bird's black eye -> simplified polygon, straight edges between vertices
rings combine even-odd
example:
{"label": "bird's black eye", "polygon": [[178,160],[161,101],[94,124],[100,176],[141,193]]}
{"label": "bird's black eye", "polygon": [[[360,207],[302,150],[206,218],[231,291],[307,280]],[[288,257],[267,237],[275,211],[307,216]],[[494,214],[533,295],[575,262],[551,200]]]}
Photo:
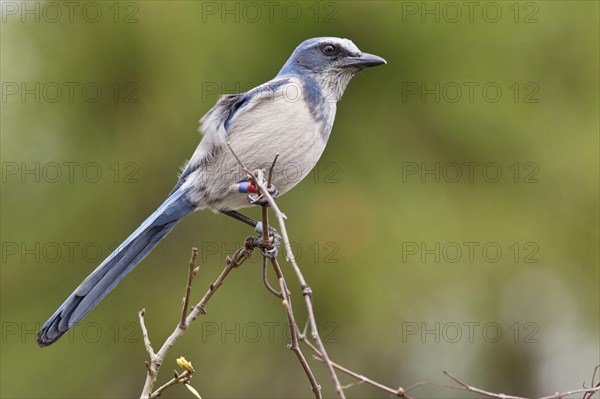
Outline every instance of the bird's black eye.
{"label": "bird's black eye", "polygon": [[327,44],[322,47],[322,51],[324,55],[330,56],[335,55],[338,51],[337,47],[335,45],[329,44]]}

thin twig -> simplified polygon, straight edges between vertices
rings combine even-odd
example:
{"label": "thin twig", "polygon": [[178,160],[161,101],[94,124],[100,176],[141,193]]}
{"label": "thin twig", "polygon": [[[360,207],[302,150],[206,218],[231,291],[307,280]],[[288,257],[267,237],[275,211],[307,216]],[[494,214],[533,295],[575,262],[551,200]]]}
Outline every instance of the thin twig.
{"label": "thin twig", "polygon": [[[426,382],[419,382],[406,389],[402,388],[393,389],[331,361],[328,355],[318,332],[312,299],[312,290],[306,282],[293,254],[285,223],[286,215],[282,213],[267,189],[271,186],[276,157],[270,169],[267,183],[264,179],[264,170],[256,170],[253,174],[246,168],[228,143],[228,147],[239,164],[248,175],[250,180],[258,189],[260,196],[264,198],[275,213],[278,221],[287,255],[286,259],[290,262],[302,289],[302,293],[305,300],[308,315],[308,319],[303,332],[299,331],[291,305],[290,295],[285,280],[276,259],[271,259],[274,268],[280,283],[281,293],[277,293],[269,284],[267,279],[265,259],[263,256],[263,281],[269,292],[279,297],[283,297],[291,333],[291,343],[290,347],[298,357],[310,381],[316,397],[320,397],[321,393],[311,370],[298,345],[299,340],[308,345],[316,354],[315,358],[325,363],[332,377],[339,398],[345,398],[344,387],[340,383],[336,373],[336,369],[362,382],[367,383],[390,394],[407,399],[411,399],[408,392],[419,386],[426,385],[442,386],[437,384]],[[481,395],[499,399],[527,399],[522,397],[490,392],[471,386],[444,370],[444,374],[456,382],[459,386],[443,386],[449,388],[467,390]],[[579,393],[584,393],[583,399],[591,399],[594,393],[600,391],[600,382],[592,388],[583,388],[543,397],[538,399],[558,399]],[[268,211],[264,205],[262,210],[263,228],[263,241],[267,249],[270,249]],[[306,334],[307,328],[310,328],[311,335],[316,344],[315,346],[308,339]]]}
{"label": "thin twig", "polygon": [[228,140],[227,143],[226,143],[230,151],[240,166],[248,176],[253,176],[252,172],[248,169],[246,167],[237,155],[231,146],[230,142]]}
{"label": "thin twig", "polygon": [[[285,281],[278,263],[276,259],[270,258],[280,283],[281,294],[271,287],[268,281],[266,270],[266,256],[263,252],[263,282],[268,291],[274,295],[284,299],[283,303],[288,317],[288,321],[292,337],[290,348],[296,355],[300,362],[309,380],[312,389],[317,399],[321,399],[321,389],[315,378],[313,373],[298,345],[297,332],[297,325],[291,307],[291,302]],[[269,173],[268,182],[264,185],[264,175],[261,170],[259,175],[253,175],[244,165],[228,143],[229,149],[240,165],[245,170],[252,182],[258,184],[259,179],[261,184],[260,195],[266,194],[270,204],[274,204],[274,200],[268,192],[268,188],[271,184],[275,165],[278,158],[279,154],[276,155],[271,165]],[[270,230],[268,215],[268,207],[263,205],[262,208],[262,237],[266,253],[272,248],[269,234]]]}
{"label": "thin twig", "polygon": [[269,235],[269,227],[268,212],[268,208],[265,206],[262,207],[262,231],[263,241],[265,244],[265,251],[270,251],[272,247],[271,248],[271,243]]}
{"label": "thin twig", "polygon": [[[410,390],[401,388],[395,389],[389,387],[383,384],[377,382],[363,375],[357,373],[351,370],[332,361],[331,362],[333,367],[342,372],[362,382],[366,383],[384,391],[390,394],[407,399],[411,399],[412,398],[406,394]],[[306,344],[315,354],[315,359],[319,361],[324,361],[319,350],[307,339],[305,335],[300,335],[300,340]]]}
{"label": "thin twig", "polygon": [[[269,235],[270,231],[269,225],[268,210],[267,206],[262,206],[262,217],[263,229],[262,227],[263,233],[263,242],[265,243],[267,252],[271,249],[271,244]],[[271,186],[274,170],[279,154],[277,153],[273,161],[269,170],[269,175],[267,183],[267,188]]]}
{"label": "thin twig", "polygon": [[288,289],[280,267],[276,259],[272,259],[272,264],[276,271],[276,273],[279,277],[279,282],[281,291],[284,296],[283,304],[286,312],[290,329],[290,343],[289,348],[295,353],[309,380],[313,392],[316,398],[318,399],[322,398],[321,388],[316,379],[307,361],[298,344],[298,340],[297,331],[298,329],[294,314],[292,309],[290,293]]}
{"label": "thin twig", "polygon": [[[600,365],[599,365],[595,367],[594,370],[592,377],[591,384],[593,386],[595,382],[596,378],[596,375],[600,369]],[[583,397],[582,399],[591,399],[594,394],[594,392],[586,392]],[[595,388],[599,388],[600,386],[600,382],[598,382],[595,386]],[[585,388],[585,382],[583,385],[584,385]]]}
{"label": "thin twig", "polygon": [[[194,306],[188,315],[183,325],[178,322],[176,328],[165,341],[159,351],[150,355],[151,361],[147,371],[146,380],[141,394],[141,398],[146,399],[150,398],[155,384],[158,373],[166,356],[176,342],[185,332],[191,323],[202,314],[206,314],[205,307],[207,303],[217,290],[223,283],[225,279],[233,268],[237,267],[245,261],[250,255],[252,250],[248,246],[250,240],[246,240],[246,244],[235,252],[232,258],[227,257],[226,264],[218,278],[209,287],[207,291],[200,301]],[[140,322],[144,324],[143,317],[143,313],[140,311]],[[146,344],[146,349],[151,348],[149,339]],[[194,263],[192,258],[189,263]]]}
{"label": "thin twig", "polygon": [[592,388],[588,388],[583,397],[583,399],[591,399],[594,394],[599,391],[600,391],[600,382],[597,384]]}
{"label": "thin twig", "polygon": [[146,328],[144,319],[145,317],[145,307],[138,312],[139,320],[143,336],[143,339],[146,350],[151,358],[155,355],[153,348],[150,341],[147,328]]}
{"label": "thin twig", "polygon": [[267,271],[267,257],[262,256],[262,274],[263,282],[267,290],[275,296],[281,299],[285,299],[284,298],[283,294],[274,289],[270,284],[268,280]]}
{"label": "thin twig", "polygon": [[173,378],[158,388],[151,394],[149,399],[153,399],[158,397],[168,388],[174,385],[188,382],[192,373],[187,370]]}
{"label": "thin twig", "polygon": [[557,393],[553,395],[545,396],[538,399],[561,399],[567,396],[573,395],[581,393],[589,394],[592,396],[588,396],[591,398],[596,392],[600,392],[600,384],[597,384],[595,387],[591,388],[582,388],[563,392]]}
{"label": "thin twig", "polygon": [[188,311],[189,302],[193,280],[196,273],[196,268],[195,263],[198,252],[197,248],[193,246],[191,258],[189,264],[188,276],[185,294],[183,298],[183,302],[180,323],[180,327],[185,328],[185,323]]}
{"label": "thin twig", "polygon": [[279,154],[278,152],[275,156],[273,161],[269,170],[269,174],[267,182],[267,186],[270,186],[272,182],[274,172],[274,168],[279,156]]}
{"label": "thin twig", "polygon": [[278,220],[287,254],[287,258],[291,264],[298,280],[302,288],[302,293],[305,299],[309,322],[310,322],[312,337],[316,342],[325,364],[328,369],[335,386],[336,391],[340,399],[344,399],[345,395],[334,368],[328,356],[317,329],[316,319],[314,315],[312,299],[312,291],[306,281],[296,261],[292,251],[290,242],[285,223],[286,216],[282,213],[267,189],[264,179],[264,174],[260,169],[255,172],[255,178],[257,186],[260,190],[261,195],[267,200],[274,212]]}
{"label": "thin twig", "polygon": [[[460,386],[446,386],[451,388],[464,390],[477,393],[484,396],[499,399],[527,399],[527,398],[499,393],[490,392],[470,385],[445,370],[442,372]],[[600,383],[594,387],[577,389],[563,392],[558,392],[552,395],[540,397],[537,399],[561,399],[565,397],[581,393],[587,394],[592,393],[592,395],[596,392],[600,391]]]}
{"label": "thin twig", "polygon": [[473,392],[478,393],[485,396],[497,398],[502,399],[527,399],[527,398],[509,395],[504,394],[500,393],[499,394],[488,392],[478,388],[470,386],[458,378],[454,376],[446,370],[443,370],[443,373],[459,385],[460,386],[456,388],[462,389]]}
{"label": "thin twig", "polygon": [[[289,260],[300,283],[305,301],[313,339],[315,340],[334,383],[337,394],[340,399],[345,399],[345,395],[334,368],[332,365],[325,348],[319,335],[313,309],[312,298],[312,291],[308,285],[296,261],[292,251],[290,242],[285,223],[286,216],[281,211],[268,191],[268,185],[265,181],[263,170],[257,170],[251,174],[228,142],[227,144],[229,149],[242,168],[256,184],[261,196],[267,199],[268,203],[273,209],[278,220],[287,254],[287,260]],[[268,226],[263,226],[263,234],[266,232],[268,238]],[[276,156],[271,168],[270,179],[277,156]],[[266,212],[263,206],[263,218],[266,218]],[[266,240],[267,244],[270,241]]]}

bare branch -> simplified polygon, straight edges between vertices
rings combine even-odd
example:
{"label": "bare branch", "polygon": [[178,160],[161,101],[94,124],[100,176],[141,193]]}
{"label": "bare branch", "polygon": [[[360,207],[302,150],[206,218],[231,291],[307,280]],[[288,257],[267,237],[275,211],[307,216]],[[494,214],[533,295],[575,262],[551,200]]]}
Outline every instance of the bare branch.
{"label": "bare branch", "polygon": [[178,374],[173,378],[158,388],[151,394],[149,399],[153,399],[158,397],[168,388],[174,385],[180,384],[184,384],[188,382],[191,376],[191,372],[186,370],[182,374]]}
{"label": "bare branch", "polygon": [[[391,388],[383,384],[377,382],[365,376],[355,372],[332,361],[331,362],[332,366],[338,370],[360,381],[361,382],[366,383],[390,394],[407,399],[412,399],[407,393],[416,386],[414,386],[409,389],[404,389],[400,387],[396,389]],[[318,348],[311,343],[306,337],[305,335],[301,335],[300,340],[306,344],[315,354],[315,359],[322,362],[324,361]]]}
{"label": "bare branch", "polygon": [[[160,349],[157,353],[149,352],[151,361],[147,369],[147,374],[145,383],[141,394],[141,398],[146,399],[151,397],[158,373],[167,355],[176,342],[185,332],[191,323],[202,314],[205,314],[205,307],[207,303],[217,290],[223,283],[225,279],[233,268],[237,267],[241,264],[250,256],[252,249],[248,248],[253,238],[246,239],[245,245],[236,251],[232,258],[228,257],[227,258],[225,267],[214,283],[210,284],[209,288],[203,297],[193,308],[185,320],[183,325],[179,321],[175,329],[165,341]],[[144,321],[143,312],[140,312],[140,320],[147,337],[147,332]],[[196,252],[192,251],[192,257],[189,263],[194,265]],[[145,339],[146,349],[153,350],[149,343],[150,341]],[[194,267],[190,266],[193,271]]]}
{"label": "bare branch", "polygon": [[256,183],[262,196],[267,200],[274,212],[278,221],[287,255],[287,259],[291,264],[302,289],[302,293],[305,300],[312,337],[315,341],[325,363],[334,382],[336,391],[339,398],[345,398],[342,385],[340,383],[334,368],[328,356],[317,329],[316,319],[315,319],[312,300],[312,291],[306,281],[297,263],[292,251],[290,242],[285,223],[286,216],[280,210],[272,196],[269,193],[264,178],[264,173],[260,170],[256,170],[255,175]]}
{"label": "bare branch", "polygon": [[263,256],[262,261],[262,274],[263,282],[267,290],[275,296],[281,299],[284,299],[284,295],[273,288],[270,284],[268,280],[267,271],[267,258]]}
{"label": "bare branch", "polygon": [[247,175],[251,176],[253,175],[251,171],[247,169],[243,163],[237,155],[231,146],[230,142],[228,141],[227,140],[227,145],[230,151],[238,163],[246,173]]}
{"label": "bare branch", "polygon": [[592,388],[588,388],[583,397],[583,399],[591,399],[592,397],[595,393],[600,391],[600,382],[599,382]]}
{"label": "bare branch", "polygon": [[[458,389],[474,392],[487,397],[499,399],[528,399],[523,397],[491,392],[470,385],[445,370],[444,369],[443,373],[458,384],[458,386],[448,386],[449,388]],[[592,388],[583,388],[562,392],[558,392],[554,394],[537,398],[538,399],[561,399],[573,395],[583,393],[586,395],[592,395],[600,390],[600,383]]]}
{"label": "bare branch", "polygon": [[295,353],[309,380],[313,392],[316,398],[318,399],[322,398],[321,388],[316,379],[298,344],[298,338],[297,334],[298,328],[292,308],[291,303],[290,293],[287,286],[279,265],[276,259],[272,259],[272,264],[279,278],[280,287],[282,295],[284,296],[283,305],[285,309],[290,329],[291,340],[290,349]]}
{"label": "bare branch", "polygon": [[267,182],[267,186],[269,186],[271,185],[274,171],[274,168],[279,156],[279,153],[277,153],[273,161],[269,170],[269,174]]}
{"label": "bare branch", "polygon": [[[595,388],[600,388],[600,382],[599,382],[594,386],[595,380],[596,380],[596,376],[598,372],[600,369],[600,365],[599,365],[595,367],[594,370],[592,377],[591,385]],[[582,399],[591,399],[595,392],[589,391],[585,393]],[[585,388],[585,382],[583,385],[584,385]]]}
{"label": "bare branch", "polygon": [[195,262],[198,252],[197,248],[193,246],[191,258],[189,264],[188,276],[185,294],[183,298],[183,302],[180,323],[180,327],[185,328],[186,324],[185,323],[188,311],[189,302],[191,291],[193,279],[196,273],[196,269]]}
{"label": "bare branch", "polygon": [[[306,304],[312,336],[320,350],[321,354],[334,382],[337,394],[339,398],[344,399],[345,395],[334,368],[332,365],[318,332],[312,304],[312,291],[306,282],[293,254],[285,223],[286,216],[281,211],[270,194],[268,188],[269,184],[265,180],[264,171],[260,169],[249,175],[254,179],[261,196],[264,197],[272,208],[278,220],[287,254],[287,260],[289,260],[299,281]],[[269,232],[268,223],[268,210],[263,205],[263,239],[266,235],[265,243],[269,243],[268,236]],[[248,170],[234,152],[230,145],[227,145],[242,168],[248,173]],[[269,179],[271,179],[273,170],[277,157],[277,155],[271,167]]]}
{"label": "bare branch", "polygon": [[150,341],[147,329],[145,325],[144,316],[145,318],[145,307],[138,312],[139,320],[143,336],[143,339],[146,350],[151,359],[155,354],[153,348]]}
{"label": "bare branch", "polygon": [[[491,392],[472,386],[445,370],[442,372],[458,385],[441,385],[429,382],[419,382],[407,388],[392,388],[334,362],[329,358],[317,328],[312,299],[312,290],[307,283],[293,254],[285,223],[286,216],[281,211],[269,191],[278,154],[274,159],[266,182],[264,170],[257,170],[252,173],[243,165],[228,143],[229,148],[256,188],[262,201],[262,243],[253,237],[248,237],[243,247],[239,248],[231,257],[227,257],[224,269],[197,304],[188,312],[191,290],[194,277],[198,270],[195,266],[197,249],[193,248],[188,271],[188,276],[180,320],[172,334],[167,339],[156,354],[153,350],[144,321],[145,309],[139,311],[139,319],[143,334],[145,347],[152,362],[146,362],[147,376],[141,398],[150,399],[160,396],[168,387],[181,383],[186,384],[191,391],[196,392],[188,383],[193,373],[191,366],[180,376],[176,371],[173,378],[153,392],[159,370],[167,354],[196,318],[205,312],[205,306],[224,281],[232,269],[242,264],[251,254],[254,248],[259,246],[263,248],[262,277],[266,289],[272,294],[282,299],[291,333],[289,348],[294,352],[307,376],[316,399],[322,398],[321,389],[298,343],[303,342],[314,352],[314,358],[325,364],[333,380],[338,397],[345,399],[344,389],[358,384],[365,383],[394,396],[406,399],[413,399],[408,393],[418,387],[428,385],[473,392],[486,397],[501,399],[528,399],[523,397]],[[307,319],[303,332],[299,329],[293,310],[290,292],[280,266],[276,258],[269,256],[272,245],[270,234],[268,207],[272,208],[278,221],[288,260],[302,289],[302,293],[307,311]],[[586,387],[542,397],[537,399],[562,399],[568,396],[584,393],[583,399],[591,399],[594,394],[600,391],[600,382],[592,387]],[[267,258],[270,259],[279,283],[280,293],[269,284],[267,272]],[[336,370],[358,380],[343,387],[339,381]],[[309,339],[307,331],[314,342]]]}

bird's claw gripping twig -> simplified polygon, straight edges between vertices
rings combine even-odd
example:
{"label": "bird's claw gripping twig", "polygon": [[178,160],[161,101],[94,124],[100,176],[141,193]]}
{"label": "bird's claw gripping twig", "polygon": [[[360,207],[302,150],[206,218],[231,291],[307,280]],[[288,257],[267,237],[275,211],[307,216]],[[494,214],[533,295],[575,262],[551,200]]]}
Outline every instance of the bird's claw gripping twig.
{"label": "bird's claw gripping twig", "polygon": [[265,243],[262,235],[257,237],[253,237],[253,245],[256,247],[261,249],[262,255],[270,259],[275,259],[278,255],[279,249],[283,239],[281,235],[273,228],[269,226],[269,242]]}
{"label": "bird's claw gripping twig", "polygon": [[[270,206],[268,199],[263,196],[257,193],[248,193],[248,199],[249,203],[256,205],[263,206]],[[274,185],[270,184],[267,188],[268,192],[273,199],[277,199],[280,193]]]}

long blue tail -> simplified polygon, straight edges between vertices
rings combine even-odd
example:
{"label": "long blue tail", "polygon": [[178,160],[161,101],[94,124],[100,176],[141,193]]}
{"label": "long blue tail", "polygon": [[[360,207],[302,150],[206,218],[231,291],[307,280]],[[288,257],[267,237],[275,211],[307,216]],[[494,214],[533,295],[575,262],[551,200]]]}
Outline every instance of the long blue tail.
{"label": "long blue tail", "polygon": [[62,335],[79,322],[148,254],[173,228],[182,218],[194,211],[195,207],[188,198],[185,191],[180,188],[173,191],[161,206],[151,215],[113,252],[81,283],[42,327],[37,336],[37,341],[40,346],[47,346],[59,339]]}

